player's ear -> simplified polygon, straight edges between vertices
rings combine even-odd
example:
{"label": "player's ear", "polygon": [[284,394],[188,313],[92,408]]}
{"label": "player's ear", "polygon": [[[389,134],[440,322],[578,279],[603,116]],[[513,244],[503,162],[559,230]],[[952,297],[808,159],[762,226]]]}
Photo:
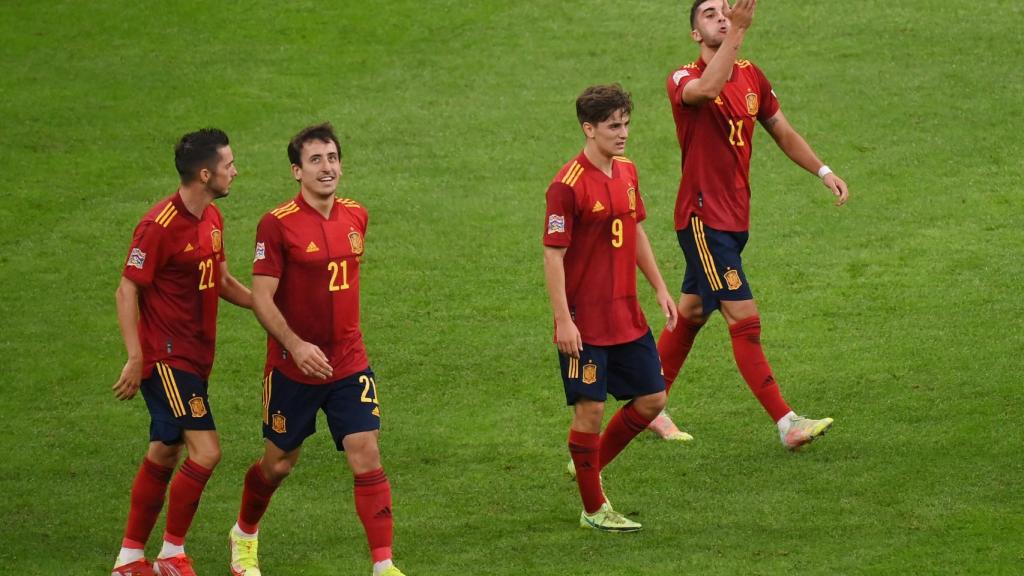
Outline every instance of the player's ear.
{"label": "player's ear", "polygon": [[200,169],[198,176],[200,182],[205,185],[209,180],[211,176],[211,171],[206,167]]}
{"label": "player's ear", "polygon": [[587,138],[592,138],[595,136],[596,128],[594,125],[589,122],[584,122],[581,124],[581,128]]}
{"label": "player's ear", "polygon": [[297,181],[301,180],[301,165],[292,164],[291,167],[294,179]]}
{"label": "player's ear", "polygon": [[691,37],[695,43],[699,43],[698,44],[702,42],[702,37],[700,33],[695,29],[691,29]]}

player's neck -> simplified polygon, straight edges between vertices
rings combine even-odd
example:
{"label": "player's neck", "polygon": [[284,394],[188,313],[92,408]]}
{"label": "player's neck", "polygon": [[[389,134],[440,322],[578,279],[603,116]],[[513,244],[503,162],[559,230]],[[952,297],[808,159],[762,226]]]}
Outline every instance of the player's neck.
{"label": "player's neck", "polygon": [[302,196],[306,203],[319,213],[326,219],[330,217],[331,211],[337,199],[334,194],[325,195],[315,194],[303,188],[300,191]]}
{"label": "player's neck", "polygon": [[182,184],[179,188],[178,192],[186,209],[194,216],[200,220],[205,210],[213,200],[213,196],[206,190],[205,186],[199,185]]}
{"label": "player's neck", "polygon": [[705,64],[710,63],[713,57],[717,54],[719,46],[713,47],[708,46],[702,43],[700,46],[700,54],[701,58]]}
{"label": "player's neck", "polygon": [[586,158],[597,168],[610,178],[612,175],[612,165],[613,157],[602,152],[594,146],[590,146],[590,141],[588,141],[588,145],[584,148],[583,152]]}

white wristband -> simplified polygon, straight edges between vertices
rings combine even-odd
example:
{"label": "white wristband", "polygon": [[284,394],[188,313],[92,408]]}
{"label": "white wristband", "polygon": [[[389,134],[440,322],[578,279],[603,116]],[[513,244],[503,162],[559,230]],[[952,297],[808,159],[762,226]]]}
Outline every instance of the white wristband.
{"label": "white wristband", "polygon": [[825,165],[822,166],[822,167],[818,169],[817,174],[822,179],[827,175],[832,173],[832,171],[829,166]]}

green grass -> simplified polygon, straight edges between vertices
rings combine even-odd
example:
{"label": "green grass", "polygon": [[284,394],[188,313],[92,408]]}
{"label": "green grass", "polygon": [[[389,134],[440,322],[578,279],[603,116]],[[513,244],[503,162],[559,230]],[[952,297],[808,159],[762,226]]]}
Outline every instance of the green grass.
{"label": "green grass", "polygon": [[[346,170],[341,192],[368,205],[371,216],[363,281],[363,324],[386,415],[381,449],[394,488],[397,558],[408,574],[903,574],[1014,574],[1024,571],[1021,367],[1022,200],[1019,125],[1023,79],[1016,53],[1024,10],[1007,0],[967,3],[936,0],[762,3],[743,50],[772,80],[789,119],[852,188],[850,205],[835,210],[821,185],[786,160],[762,131],[755,137],[753,223],[746,267],[763,315],[765,347],[788,400],[802,412],[836,417],[835,432],[800,455],[787,454],[734,368],[723,322],[716,317],[701,336],[669,404],[698,440],[685,448],[640,438],[605,474],[615,506],[646,523],[638,536],[607,536],[576,529],[579,501],[573,484],[562,476],[568,420],[557,372],[540,261],[544,189],[556,170],[582,146],[571,103],[587,84],[620,80],[636,99],[629,153],[639,167],[654,248],[670,285],[681,279],[682,264],[670,222],[679,162],[663,83],[669,70],[694,58],[682,2],[597,2],[575,5],[545,0],[515,4],[488,2],[241,3],[5,2],[0,8],[0,170],[5,175],[0,214],[0,412],[3,416],[0,516],[0,572],[34,575],[105,573],[121,538],[131,478],[145,449],[148,417],[141,401],[117,403],[109,392],[124,359],[112,297],[133,226],[150,205],[175,189],[172,144],[185,131],[212,124],[229,132],[241,175],[225,201],[226,245],[234,273],[247,282],[253,232],[260,213],[295,193],[284,151],[287,139],[306,123],[331,119],[343,137]],[[369,558],[352,503],[350,474],[324,434],[312,437],[295,474],[275,497],[264,523],[261,550],[265,574],[367,573]],[[226,573],[225,533],[237,514],[243,472],[260,451],[260,379],[265,337],[250,313],[224,305],[211,392],[225,457],[210,483],[187,543],[200,574]],[[642,289],[649,318],[656,319],[649,288]]]}

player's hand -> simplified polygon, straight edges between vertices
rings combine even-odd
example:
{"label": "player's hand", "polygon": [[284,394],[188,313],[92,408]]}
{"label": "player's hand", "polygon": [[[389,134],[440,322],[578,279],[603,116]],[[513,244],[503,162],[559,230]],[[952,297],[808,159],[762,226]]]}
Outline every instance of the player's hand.
{"label": "player's hand", "polygon": [[559,352],[574,358],[579,358],[583,348],[583,342],[579,330],[573,321],[571,319],[563,321],[556,321],[556,344]]}
{"label": "player's hand", "polygon": [[310,377],[314,377],[326,380],[331,377],[333,373],[333,369],[326,356],[318,346],[306,341],[302,341],[293,348],[289,352],[294,362],[303,374]]}
{"label": "player's hand", "polygon": [[142,359],[135,359],[129,358],[126,362],[119,378],[112,388],[116,398],[121,401],[132,399],[137,393],[140,387],[142,372]]}
{"label": "player's hand", "polygon": [[756,5],[756,0],[737,0],[731,8],[728,6],[728,0],[723,0],[723,13],[730,21],[732,26],[737,28],[746,29],[750,27]]}
{"label": "player's hand", "polygon": [[828,173],[822,180],[824,185],[829,188],[837,199],[835,203],[836,206],[842,206],[847,202],[849,195],[847,184],[840,178],[833,173]]}
{"label": "player's hand", "polygon": [[670,331],[674,331],[676,325],[678,320],[678,311],[675,300],[672,297],[667,291],[656,294],[656,298],[666,318],[666,328]]}

